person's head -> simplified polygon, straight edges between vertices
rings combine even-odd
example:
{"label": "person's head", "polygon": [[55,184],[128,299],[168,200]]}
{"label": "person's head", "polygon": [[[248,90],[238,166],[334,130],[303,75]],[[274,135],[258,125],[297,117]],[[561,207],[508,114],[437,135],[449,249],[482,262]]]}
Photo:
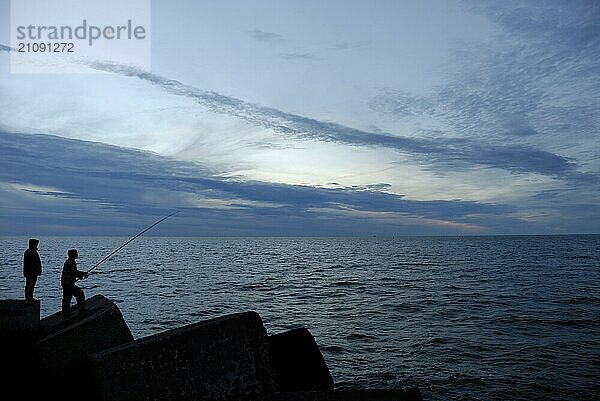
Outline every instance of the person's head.
{"label": "person's head", "polygon": [[68,257],[71,259],[77,259],[78,257],[78,253],[76,249],[72,249],[68,250]]}
{"label": "person's head", "polygon": [[32,249],[37,249],[38,243],[39,245],[39,240],[37,239],[32,238],[30,239],[29,240],[29,248]]}

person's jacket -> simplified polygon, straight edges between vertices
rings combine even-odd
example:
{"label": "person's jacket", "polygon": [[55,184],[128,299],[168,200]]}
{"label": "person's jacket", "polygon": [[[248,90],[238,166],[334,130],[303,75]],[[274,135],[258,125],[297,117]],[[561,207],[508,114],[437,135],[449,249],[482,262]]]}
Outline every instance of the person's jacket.
{"label": "person's jacket", "polygon": [[73,259],[67,259],[64,263],[61,278],[61,286],[65,286],[74,285],[78,278],[83,278],[86,273],[78,270],[76,261]]}
{"label": "person's jacket", "polygon": [[37,276],[41,275],[42,271],[42,266],[39,254],[37,250],[29,248],[24,252],[23,265],[23,273],[24,277],[33,276]]}

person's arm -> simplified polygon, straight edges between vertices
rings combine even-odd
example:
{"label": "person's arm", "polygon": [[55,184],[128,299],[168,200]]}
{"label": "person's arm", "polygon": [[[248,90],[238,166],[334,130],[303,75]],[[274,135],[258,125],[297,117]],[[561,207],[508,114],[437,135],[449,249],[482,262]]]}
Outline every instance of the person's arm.
{"label": "person's arm", "polygon": [[82,279],[84,279],[88,277],[88,273],[83,271],[77,270],[76,272],[77,278]]}
{"label": "person's arm", "polygon": [[41,275],[42,271],[42,266],[41,259],[39,255],[40,254],[36,252],[36,256],[35,254],[36,259],[36,263],[37,271],[38,275]]}
{"label": "person's arm", "polygon": [[27,270],[31,263],[31,259],[29,250],[27,250],[24,252],[23,263],[23,276],[26,276]]}

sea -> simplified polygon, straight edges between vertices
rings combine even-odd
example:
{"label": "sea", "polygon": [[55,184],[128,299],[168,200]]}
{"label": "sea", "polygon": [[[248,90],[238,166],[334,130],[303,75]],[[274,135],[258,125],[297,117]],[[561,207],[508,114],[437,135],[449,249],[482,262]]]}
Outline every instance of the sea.
{"label": "sea", "polygon": [[[269,335],[304,326],[314,335],[338,389],[419,387],[425,400],[600,400],[600,235],[569,235],[559,236],[374,237],[358,238],[187,238],[141,236],[92,271],[87,279],[80,282],[87,298],[100,293],[117,304],[136,339],[185,325],[237,312],[257,311]],[[43,272],[36,286],[35,297],[41,300],[42,318],[59,311],[61,302],[60,273],[69,248],[79,249],[79,270],[87,270],[129,239],[118,237],[39,237]],[[0,237],[0,293],[2,299],[23,299],[22,255],[27,246],[27,237]]]}

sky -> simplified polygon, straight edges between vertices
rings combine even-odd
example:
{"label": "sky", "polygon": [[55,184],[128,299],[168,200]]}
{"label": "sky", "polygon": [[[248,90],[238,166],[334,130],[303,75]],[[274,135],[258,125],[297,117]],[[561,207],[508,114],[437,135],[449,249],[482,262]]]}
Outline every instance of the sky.
{"label": "sky", "polygon": [[11,45],[10,0],[0,2],[0,235],[130,235],[177,209],[179,213],[151,231],[155,235],[192,236],[311,236],[470,235],[600,233],[600,4],[596,1],[279,1],[152,1],[149,26],[150,68],[95,56],[78,59],[82,73],[11,73],[11,57],[18,56]]}

